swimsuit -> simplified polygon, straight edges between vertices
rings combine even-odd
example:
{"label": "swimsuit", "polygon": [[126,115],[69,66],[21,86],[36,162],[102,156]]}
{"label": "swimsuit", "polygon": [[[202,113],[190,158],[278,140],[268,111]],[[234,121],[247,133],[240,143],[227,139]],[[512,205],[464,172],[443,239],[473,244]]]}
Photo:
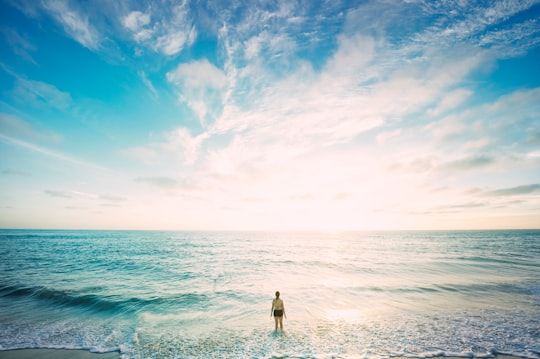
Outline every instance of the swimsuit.
{"label": "swimsuit", "polygon": [[274,312],[274,317],[282,317],[283,315],[283,310],[277,309],[275,309]]}

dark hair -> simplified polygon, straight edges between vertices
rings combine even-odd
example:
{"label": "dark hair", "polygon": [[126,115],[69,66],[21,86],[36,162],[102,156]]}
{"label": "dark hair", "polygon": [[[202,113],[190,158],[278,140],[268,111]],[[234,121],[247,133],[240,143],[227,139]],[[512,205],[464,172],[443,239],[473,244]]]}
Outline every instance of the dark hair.
{"label": "dark hair", "polygon": [[275,294],[277,299],[278,297],[279,299],[280,294],[279,290],[278,292],[277,290]]}

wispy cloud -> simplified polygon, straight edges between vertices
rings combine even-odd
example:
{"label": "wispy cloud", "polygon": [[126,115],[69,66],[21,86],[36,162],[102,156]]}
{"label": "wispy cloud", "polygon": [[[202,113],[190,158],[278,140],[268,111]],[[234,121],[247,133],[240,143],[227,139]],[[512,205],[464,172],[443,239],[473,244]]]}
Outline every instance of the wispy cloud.
{"label": "wispy cloud", "polygon": [[145,145],[129,148],[121,151],[123,155],[133,159],[144,163],[148,165],[159,165],[171,159],[180,163],[188,165],[193,165],[198,161],[201,148],[205,140],[209,137],[208,133],[204,132],[194,137],[189,130],[185,128],[178,128],[163,134],[162,134],[159,140]]}
{"label": "wispy cloud", "polygon": [[453,172],[460,171],[469,171],[488,166],[494,163],[495,159],[488,156],[470,156],[445,163],[441,165],[443,168],[445,170]]}
{"label": "wispy cloud", "polygon": [[154,98],[158,98],[158,92],[151,81],[148,79],[147,75],[144,71],[140,71],[139,74],[144,85],[149,89],[151,93]]}
{"label": "wispy cloud", "polygon": [[65,199],[71,199],[75,201],[83,200],[98,201],[103,201],[108,204],[116,204],[127,201],[127,198],[121,196],[113,195],[100,195],[81,191],[73,190],[66,191],[60,190],[45,190],[44,193],[51,197]]}
{"label": "wispy cloud", "polygon": [[52,197],[59,198],[71,198],[73,197],[70,193],[62,192],[64,191],[50,190],[45,190],[44,193]]}
{"label": "wispy cloud", "polygon": [[139,177],[134,180],[137,182],[146,183],[155,186],[163,188],[170,188],[175,187],[179,185],[179,183],[176,179],[167,177]]}
{"label": "wispy cloud", "polygon": [[132,37],[136,42],[161,53],[168,56],[172,56],[180,53],[183,49],[192,45],[197,37],[197,32],[192,20],[191,14],[189,13],[188,2],[184,1],[179,3],[172,2],[166,2],[165,6],[150,6],[144,12],[139,10],[133,10],[126,14],[120,17],[120,21],[124,28],[131,33]]}
{"label": "wispy cloud", "polygon": [[[496,48],[504,56],[513,52],[515,42],[520,41],[525,38],[532,39],[538,32],[538,28],[534,29],[530,21],[534,23],[538,19],[532,19],[528,21],[515,23],[505,21],[535,5],[539,1],[533,0],[522,1],[516,0],[488,3],[477,4],[448,2],[423,2],[421,6],[426,13],[434,15],[441,14],[446,14],[447,18],[442,18],[440,22],[435,24],[416,36],[415,42],[426,43],[431,43],[435,40],[439,41],[439,46],[448,46],[461,42],[465,42],[479,46]],[[534,41],[528,44],[534,46]]]}
{"label": "wispy cloud", "polygon": [[0,133],[0,140],[4,141],[13,145],[27,149],[44,156],[60,160],[69,163],[89,168],[100,171],[104,171],[114,173],[114,171],[104,167],[85,161],[76,158],[57,151],[54,151],[44,147],[36,145],[32,143],[8,136]]}
{"label": "wispy cloud", "polygon": [[70,94],[60,90],[53,85],[44,82],[31,80],[20,77],[16,77],[15,86],[11,93],[20,101],[41,108],[52,108],[63,111],[68,110],[72,104],[72,99]]}
{"label": "wispy cloud", "polygon": [[6,169],[1,171],[0,172],[1,175],[8,176],[26,177],[31,176],[31,174],[27,172],[23,171]]}
{"label": "wispy cloud", "polygon": [[168,81],[178,88],[179,98],[180,102],[185,102],[196,114],[201,123],[205,128],[207,122],[212,120],[218,115],[223,105],[223,90],[227,84],[227,79],[223,71],[211,64],[207,59],[180,64],[177,68],[167,73],[166,77]]}
{"label": "wispy cloud", "polygon": [[0,32],[5,37],[7,42],[11,47],[14,53],[30,63],[37,64],[32,55],[32,53],[37,50],[37,46],[24,34],[18,32],[11,28],[1,28]]}
{"label": "wispy cloud", "polygon": [[101,39],[101,36],[98,30],[91,24],[87,14],[84,14],[81,10],[74,7],[72,3],[67,0],[46,0],[42,2],[43,7],[64,29],[64,30],[68,35],[88,49],[95,50],[99,48]]}
{"label": "wispy cloud", "polygon": [[[143,126],[118,125],[109,149],[133,160],[120,162],[130,173],[127,185],[157,194],[156,208],[180,208],[199,224],[207,219],[205,208],[213,207],[210,217],[219,224],[228,222],[219,216],[222,209],[239,223],[253,222],[256,227],[281,222],[287,227],[318,225],[331,227],[352,226],[386,226],[385,218],[400,218],[396,225],[409,225],[408,219],[427,222],[424,216],[448,219],[459,213],[476,213],[480,217],[490,211],[537,204],[538,186],[533,178],[540,163],[539,146],[540,89],[532,87],[500,87],[487,81],[495,69],[499,77],[511,63],[497,61],[522,54],[539,44],[540,34],[536,14],[540,1],[364,1],[360,2],[250,1],[199,2],[181,1],[100,3],[102,7],[66,0],[50,0],[27,6],[25,14],[32,16],[32,6],[49,15],[71,37],[100,56],[114,47],[121,55],[138,92],[131,99],[149,98],[156,108],[142,106],[138,119],[149,113]],[[13,75],[16,83],[11,94],[34,108],[79,114],[83,111],[62,87]],[[2,141],[59,160],[86,166],[91,164],[37,143],[45,142],[47,132],[9,114],[0,119]],[[90,198],[72,191],[56,192],[113,205],[132,197],[115,191],[93,191]],[[31,44],[13,36],[19,47],[34,56]],[[169,194],[184,198],[187,202],[168,201]],[[107,113],[104,121],[116,122],[115,114]]]}
{"label": "wispy cloud", "polygon": [[111,195],[100,195],[99,198],[101,200],[109,202],[123,202],[127,201],[127,198],[121,196]]}
{"label": "wispy cloud", "polygon": [[27,122],[17,117],[3,113],[0,113],[0,133],[7,137],[8,136],[19,138],[55,143],[61,142],[64,137],[60,134],[46,130],[38,130]]}
{"label": "wispy cloud", "polygon": [[[291,16],[293,8],[251,9],[248,16],[233,27],[225,25],[219,32],[226,56],[223,70],[204,59],[182,64],[167,74],[168,81],[181,91],[181,99],[194,109],[200,117],[221,106],[223,111],[215,111],[212,119],[208,117],[203,134],[195,136],[185,129],[171,131],[163,140],[139,148],[139,153],[155,158],[174,151],[184,154],[202,179],[208,173],[223,178],[241,178],[272,183],[272,179],[287,169],[294,168],[297,179],[309,177],[308,167],[304,167],[312,158],[335,151],[338,146],[348,144],[351,158],[369,158],[362,143],[355,140],[367,132],[378,140],[380,146],[379,163],[365,161],[361,165],[379,176],[396,159],[401,174],[429,173],[433,175],[494,169],[503,161],[494,150],[501,142],[507,119],[490,126],[491,115],[502,117],[501,108],[514,113],[512,122],[516,121],[515,110],[521,106],[529,117],[535,105],[536,89],[502,97],[494,101],[464,110],[463,106],[475,96],[474,88],[463,86],[463,82],[472,73],[491,63],[497,55],[479,46],[463,47],[458,43],[468,36],[477,37],[489,27],[529,6],[511,2],[506,9],[479,7],[469,13],[449,15],[463,18],[448,30],[443,23],[428,24],[412,41],[384,31],[391,22],[376,29],[365,29],[354,25],[354,19],[381,13],[360,7],[349,11],[344,33],[336,36],[336,47],[323,64],[318,67],[294,55],[300,39],[285,32],[291,24],[283,25],[281,16]],[[274,67],[268,56],[286,51],[297,63],[283,71]],[[201,95],[202,89],[222,89],[221,103]],[[449,10],[421,3],[411,5],[433,14]],[[326,166],[321,164],[316,171],[341,172],[337,164]],[[385,12],[394,10],[379,3],[369,3]],[[473,21],[478,14],[487,19],[481,25]],[[273,37],[288,40],[284,42],[261,41]],[[408,149],[401,157],[399,148],[406,145]],[[277,183],[273,190],[284,191]],[[451,53],[447,51],[452,45],[456,48]],[[413,16],[425,16],[424,12]],[[485,14],[494,11],[491,17]]]}
{"label": "wispy cloud", "polygon": [[459,89],[458,90],[452,91],[445,95],[436,106],[434,109],[428,111],[428,114],[434,116],[439,116],[449,111],[454,110],[460,105],[466,101],[473,93],[470,89]]}
{"label": "wispy cloud", "polygon": [[540,191],[540,184],[536,183],[536,184],[523,185],[514,187],[498,189],[499,190],[490,191],[485,193],[486,196],[516,196],[535,193]]}

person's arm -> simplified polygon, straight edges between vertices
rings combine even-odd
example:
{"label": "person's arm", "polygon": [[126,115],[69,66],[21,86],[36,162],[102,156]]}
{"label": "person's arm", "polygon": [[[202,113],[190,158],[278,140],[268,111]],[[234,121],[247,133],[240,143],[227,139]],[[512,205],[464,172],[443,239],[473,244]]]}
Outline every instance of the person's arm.
{"label": "person's arm", "polygon": [[272,300],[271,315],[272,318],[273,314],[275,304],[275,300]]}
{"label": "person's arm", "polygon": [[286,319],[287,318],[285,310],[284,302],[282,302],[283,315]]}

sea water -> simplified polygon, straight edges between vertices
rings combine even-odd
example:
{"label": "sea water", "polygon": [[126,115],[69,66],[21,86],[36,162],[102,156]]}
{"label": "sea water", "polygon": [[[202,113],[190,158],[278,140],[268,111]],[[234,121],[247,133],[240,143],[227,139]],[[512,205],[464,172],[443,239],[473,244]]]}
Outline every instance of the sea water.
{"label": "sea water", "polygon": [[[349,232],[345,233],[274,232],[195,232],[1,230],[0,235],[0,350],[27,348],[78,348],[99,352],[118,351],[123,358],[385,358],[397,356],[421,357],[444,356],[490,357],[500,352],[534,359],[540,357],[540,231]],[[274,332],[274,322],[270,315],[271,303],[276,290],[280,291],[286,308],[285,331]]]}

